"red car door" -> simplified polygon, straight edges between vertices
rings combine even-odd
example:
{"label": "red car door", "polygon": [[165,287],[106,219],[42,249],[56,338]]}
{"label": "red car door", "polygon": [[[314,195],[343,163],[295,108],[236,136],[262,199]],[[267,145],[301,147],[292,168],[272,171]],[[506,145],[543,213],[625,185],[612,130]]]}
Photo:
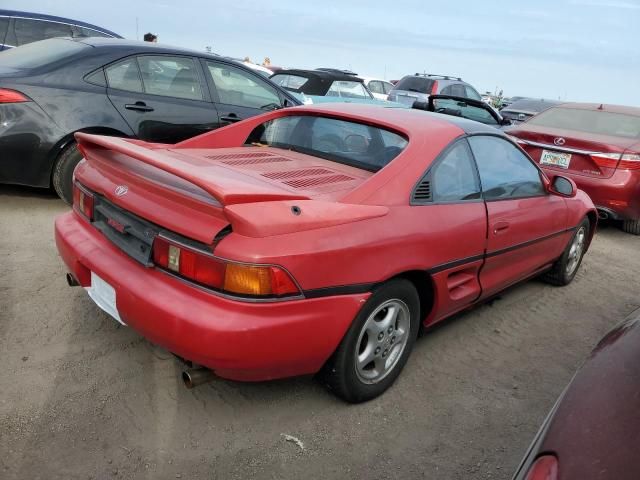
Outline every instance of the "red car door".
{"label": "red car door", "polygon": [[489,135],[470,136],[469,141],[478,167],[488,218],[486,257],[480,275],[483,297],[491,295],[514,283],[535,273],[554,262],[562,253],[570,234],[567,230],[567,214],[565,200],[558,196],[547,193],[539,170],[530,159],[509,141],[501,137]]}
{"label": "red car door", "polygon": [[441,262],[430,269],[431,278],[436,287],[437,296],[434,300],[437,305],[437,314],[427,322],[432,323],[466,307],[478,299],[481,294],[479,276],[486,246],[486,210],[482,199],[478,173],[468,144],[466,139],[460,139],[447,148],[433,164],[416,187],[412,200],[412,206],[425,205],[413,213],[431,226],[428,238],[439,248]]}

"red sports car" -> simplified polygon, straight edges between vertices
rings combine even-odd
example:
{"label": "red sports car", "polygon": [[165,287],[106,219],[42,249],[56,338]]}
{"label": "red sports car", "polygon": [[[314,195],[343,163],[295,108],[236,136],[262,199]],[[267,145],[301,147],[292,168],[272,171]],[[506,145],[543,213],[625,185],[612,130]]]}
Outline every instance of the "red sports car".
{"label": "red sports car", "polygon": [[579,104],[569,103],[554,107],[509,130],[507,134],[517,137],[517,141],[543,168],[549,175],[560,174],[571,179],[592,198],[602,218],[609,218],[622,221],[623,230],[640,236],[640,108],[595,104]]}
{"label": "red sports car", "polygon": [[320,372],[323,381],[342,398],[356,403],[378,396],[392,384],[405,364],[421,327],[430,325],[491,296],[517,282],[541,274],[558,286],[572,281],[594,232],[597,214],[589,198],[564,176],[547,177],[508,137],[492,127],[459,118],[415,110],[348,104],[329,104],[274,111],[175,145],[150,144],[140,141],[77,133],[78,144],[85,158],[75,170],[74,210],[56,218],[56,244],[70,272],[68,283],[83,286],[99,306],[152,341],[224,378],[253,381]]}

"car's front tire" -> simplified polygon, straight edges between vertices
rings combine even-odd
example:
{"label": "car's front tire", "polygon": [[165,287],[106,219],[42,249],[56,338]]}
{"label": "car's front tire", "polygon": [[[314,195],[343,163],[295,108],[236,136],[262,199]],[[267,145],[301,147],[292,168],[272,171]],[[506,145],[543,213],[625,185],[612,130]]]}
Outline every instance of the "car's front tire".
{"label": "car's front tire", "polygon": [[580,266],[588,244],[591,226],[588,218],[584,218],[577,228],[571,240],[560,258],[554,264],[551,270],[542,276],[547,283],[558,286],[564,286],[569,284],[574,278]]}
{"label": "car's front tire", "polygon": [[624,232],[636,235],[640,235],[640,219],[636,219],[638,220],[624,220],[622,224],[622,229]]}
{"label": "car's front tire", "polygon": [[409,357],[417,336],[420,321],[419,316],[420,303],[417,291],[410,281],[403,279],[394,279],[377,288],[358,314],[332,357],[328,360],[320,374],[321,378],[330,390],[348,402],[357,403],[366,401],[377,397],[389,388],[397,378]]}
{"label": "car's front tire", "polygon": [[82,155],[78,149],[75,141],[64,148],[58,157],[54,166],[52,176],[52,184],[54,189],[58,196],[68,204],[72,204],[73,200],[73,190],[72,186],[74,169],[82,159]]}

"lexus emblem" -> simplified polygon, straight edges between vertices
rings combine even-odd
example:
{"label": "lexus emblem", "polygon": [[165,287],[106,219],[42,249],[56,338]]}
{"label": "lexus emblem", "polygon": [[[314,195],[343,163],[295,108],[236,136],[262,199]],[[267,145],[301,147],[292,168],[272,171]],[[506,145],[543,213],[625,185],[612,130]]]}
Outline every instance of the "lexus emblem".
{"label": "lexus emblem", "polygon": [[565,143],[566,142],[564,138],[560,137],[558,137],[554,139],[554,144],[557,146],[563,146]]}
{"label": "lexus emblem", "polygon": [[128,186],[124,185],[118,185],[115,189],[115,191],[114,192],[116,196],[120,197],[124,195],[128,192]]}

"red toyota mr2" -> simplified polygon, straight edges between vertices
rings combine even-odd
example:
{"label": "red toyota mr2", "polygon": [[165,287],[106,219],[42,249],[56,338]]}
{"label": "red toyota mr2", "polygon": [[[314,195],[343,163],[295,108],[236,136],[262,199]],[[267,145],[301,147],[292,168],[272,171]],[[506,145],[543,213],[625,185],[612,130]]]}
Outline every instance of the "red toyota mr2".
{"label": "red toyota mr2", "polygon": [[176,354],[229,379],[252,381],[315,373],[339,396],[353,403],[368,400],[384,392],[398,376],[408,358],[421,326],[428,326],[493,295],[515,283],[540,274],[554,285],[566,285],[574,278],[594,232],[597,215],[591,200],[566,177],[544,175],[536,164],[506,136],[492,127],[455,117],[421,111],[349,104],[328,104],[274,111],[172,146],[81,133],[76,136],[84,159],[75,170],[74,210],[56,218],[56,244],[69,270],[68,283],[85,287],[92,299],[113,317]]}

